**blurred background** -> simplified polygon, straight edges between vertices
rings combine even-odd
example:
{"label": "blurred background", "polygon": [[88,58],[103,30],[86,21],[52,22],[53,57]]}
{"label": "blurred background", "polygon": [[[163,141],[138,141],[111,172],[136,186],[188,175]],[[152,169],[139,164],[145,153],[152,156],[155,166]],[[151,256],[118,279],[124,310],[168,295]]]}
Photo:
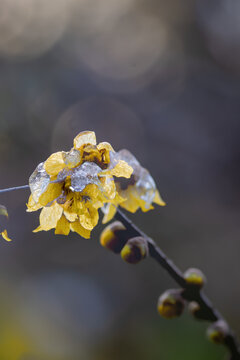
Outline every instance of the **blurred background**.
{"label": "blurred background", "polygon": [[[73,137],[83,130],[95,130],[98,141],[109,141],[116,150],[128,148],[152,174],[167,206],[144,214],[140,213],[131,216],[135,223],[151,236],[183,271],[192,266],[201,268],[208,278],[206,291],[240,337],[240,288],[239,284],[240,218],[239,164],[240,156],[239,134],[240,126],[240,0],[186,0],[182,2],[175,0],[51,0],[0,0],[0,188],[26,184],[35,167],[54,151],[71,149]],[[157,298],[164,290],[177,286],[160,267],[149,259],[136,266],[126,264],[117,256],[100,247],[98,240],[102,225],[94,229],[91,240],[86,240],[73,233],[67,237],[54,235],[52,231],[33,234],[32,230],[38,226],[38,213],[25,213],[29,190],[1,194],[0,203],[8,207],[10,220],[0,219],[1,229],[7,228],[13,243],[0,242],[0,360],[127,360],[224,359],[225,349],[208,343],[205,337],[206,325],[192,320],[187,312],[180,319],[168,321],[159,317],[156,310]]]}

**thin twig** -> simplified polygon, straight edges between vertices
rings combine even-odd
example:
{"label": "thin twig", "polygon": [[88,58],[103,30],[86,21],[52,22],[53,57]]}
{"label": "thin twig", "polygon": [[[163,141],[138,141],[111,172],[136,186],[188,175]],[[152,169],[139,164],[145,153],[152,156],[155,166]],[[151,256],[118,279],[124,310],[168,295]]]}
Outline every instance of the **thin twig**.
{"label": "thin twig", "polygon": [[12,187],[10,188],[0,189],[0,193],[4,193],[8,192],[22,189],[26,189],[29,188],[29,185],[24,185],[22,186]]}
{"label": "thin twig", "polygon": [[[208,321],[213,322],[220,320],[226,321],[217,309],[216,310],[208,298],[203,292],[188,284],[185,280],[183,274],[179,268],[174,264],[156,244],[156,243],[134,224],[121,210],[117,209],[117,214],[116,212],[115,218],[122,222],[126,228],[129,233],[130,237],[138,236],[142,236],[147,240],[149,248],[149,252],[150,256],[156,260],[169,274],[180,286],[184,291],[184,298],[188,301],[194,301],[198,303],[200,307],[203,318]],[[229,326],[229,333],[225,341],[225,345],[229,350],[232,356],[230,360],[240,360],[240,348],[236,336]]]}

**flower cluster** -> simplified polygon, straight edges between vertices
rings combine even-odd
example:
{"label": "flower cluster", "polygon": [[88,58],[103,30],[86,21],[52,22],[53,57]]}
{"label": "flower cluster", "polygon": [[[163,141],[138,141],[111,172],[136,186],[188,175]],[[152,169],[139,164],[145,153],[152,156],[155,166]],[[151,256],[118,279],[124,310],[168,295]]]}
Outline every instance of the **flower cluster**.
{"label": "flower cluster", "polygon": [[143,211],[151,210],[153,201],[164,206],[154,182],[147,170],[142,168],[133,155],[126,150],[115,152],[109,143],[103,142],[97,145],[95,133],[90,131],[83,131],[74,138],[74,147],[68,152],[61,151],[54,153],[44,162],[39,164],[36,169],[30,177],[29,182],[31,193],[27,206],[27,211],[34,211],[42,209],[39,217],[40,225],[34,232],[45,231],[55,228],[55,234],[61,234],[68,235],[70,231],[75,231],[83,237],[89,238],[92,229],[97,225],[99,218],[98,209],[102,208],[105,215],[103,221],[107,222],[114,216],[117,206],[121,206],[130,211],[135,212],[140,206]]}

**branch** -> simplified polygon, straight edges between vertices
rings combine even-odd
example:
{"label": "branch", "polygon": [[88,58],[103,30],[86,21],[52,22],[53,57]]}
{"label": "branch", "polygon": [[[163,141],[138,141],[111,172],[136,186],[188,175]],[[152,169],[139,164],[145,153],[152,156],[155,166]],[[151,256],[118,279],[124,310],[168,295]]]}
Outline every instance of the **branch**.
{"label": "branch", "polygon": [[[117,209],[117,212],[115,216],[116,219],[122,222],[126,229],[130,233],[130,237],[134,237],[139,236],[143,237],[148,241],[149,252],[150,256],[156,260],[169,274],[178,284],[183,290],[183,295],[186,301],[194,301],[198,303],[200,307],[201,311],[202,318],[208,321],[213,322],[221,320],[227,323],[223,316],[219,312],[212,304],[206,295],[199,289],[187,283],[181,271],[165,254],[156,244],[156,243],[134,224],[121,210]],[[236,336],[228,324],[229,330],[227,337],[225,340],[225,345],[229,350],[232,356],[230,360],[240,360],[240,350],[238,342]]]}
{"label": "branch", "polygon": [[0,189],[0,193],[4,193],[8,192],[22,189],[26,189],[29,188],[29,185],[24,185],[22,186],[12,187],[10,188]]}

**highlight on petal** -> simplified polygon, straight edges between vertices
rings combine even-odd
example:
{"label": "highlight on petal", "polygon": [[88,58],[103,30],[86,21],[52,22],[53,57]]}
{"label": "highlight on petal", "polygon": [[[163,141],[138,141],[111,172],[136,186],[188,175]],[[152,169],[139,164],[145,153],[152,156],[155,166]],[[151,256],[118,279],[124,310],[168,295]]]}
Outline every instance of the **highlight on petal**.
{"label": "highlight on petal", "polygon": [[63,212],[63,209],[57,202],[55,203],[49,207],[44,207],[41,211],[39,219],[40,221],[40,225],[42,229],[42,230],[46,231],[56,227],[57,223],[61,216]]}
{"label": "highlight on petal", "polygon": [[84,132],[80,132],[74,139],[74,148],[78,150],[84,145],[88,144],[95,145],[96,145],[96,136],[94,132],[92,131],[82,131]]}
{"label": "highlight on petal", "polygon": [[53,176],[58,175],[59,172],[64,169],[65,165],[66,167],[63,157],[63,152],[61,151],[59,152],[54,153],[45,161],[44,166],[44,168],[49,175]]}
{"label": "highlight on petal", "polygon": [[8,234],[6,229],[2,232],[1,233],[2,237],[7,241],[9,242],[13,240],[12,239],[8,237]]}
{"label": "highlight on petal", "polygon": [[55,231],[55,234],[68,235],[70,231],[70,224],[64,215],[63,214],[59,220],[58,220]]}
{"label": "highlight on petal", "polygon": [[0,215],[5,216],[8,218],[8,213],[7,209],[4,205],[0,205]]}
{"label": "highlight on petal", "polygon": [[47,188],[50,182],[50,177],[48,173],[46,171],[44,167],[44,163],[43,162],[39,164],[29,179],[29,184],[31,192],[32,195],[35,202],[38,202],[39,198],[41,195]]}
{"label": "highlight on petal", "polygon": [[91,231],[86,229],[80,224],[79,220],[76,221],[70,224],[70,227],[71,231],[78,233],[78,234],[84,238],[89,239],[90,237],[90,235]]}

